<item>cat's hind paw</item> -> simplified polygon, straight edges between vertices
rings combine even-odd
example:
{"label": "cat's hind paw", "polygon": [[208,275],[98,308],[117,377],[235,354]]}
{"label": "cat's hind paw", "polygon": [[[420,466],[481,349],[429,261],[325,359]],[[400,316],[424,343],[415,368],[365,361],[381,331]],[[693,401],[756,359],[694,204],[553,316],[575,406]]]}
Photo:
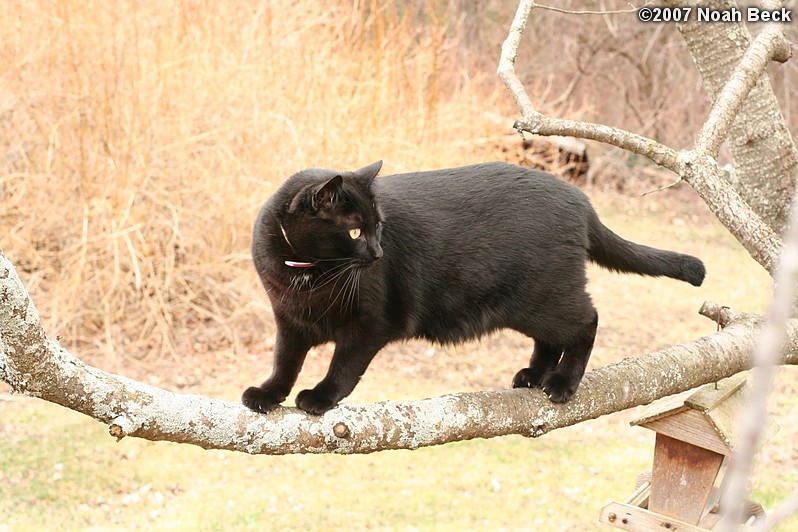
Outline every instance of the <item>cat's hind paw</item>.
{"label": "cat's hind paw", "polygon": [[580,382],[572,383],[570,379],[556,372],[550,372],[545,375],[542,380],[541,387],[546,394],[553,403],[564,403],[569,401],[574,395]]}
{"label": "cat's hind paw", "polygon": [[264,413],[268,412],[276,408],[281,403],[284,398],[280,398],[275,394],[257,387],[250,387],[245,390],[242,396],[242,403],[255,412]]}
{"label": "cat's hind paw", "polygon": [[513,379],[512,386],[514,388],[533,388],[540,387],[542,379],[542,375],[541,375],[530,368],[524,368],[517,372]]}

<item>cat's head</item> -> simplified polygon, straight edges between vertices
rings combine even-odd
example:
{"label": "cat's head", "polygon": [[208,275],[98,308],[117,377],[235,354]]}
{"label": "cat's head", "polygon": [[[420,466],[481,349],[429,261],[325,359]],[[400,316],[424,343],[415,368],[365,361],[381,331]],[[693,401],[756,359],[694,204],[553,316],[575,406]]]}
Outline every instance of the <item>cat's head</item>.
{"label": "cat's head", "polygon": [[300,183],[300,188],[287,198],[278,215],[281,234],[295,258],[287,258],[288,262],[306,261],[322,268],[331,268],[346,262],[362,266],[370,265],[382,257],[383,251],[380,244],[382,220],[372,189],[372,183],[382,165],[382,160],[355,171],[342,173],[329,170],[310,170],[294,175],[291,180]]}

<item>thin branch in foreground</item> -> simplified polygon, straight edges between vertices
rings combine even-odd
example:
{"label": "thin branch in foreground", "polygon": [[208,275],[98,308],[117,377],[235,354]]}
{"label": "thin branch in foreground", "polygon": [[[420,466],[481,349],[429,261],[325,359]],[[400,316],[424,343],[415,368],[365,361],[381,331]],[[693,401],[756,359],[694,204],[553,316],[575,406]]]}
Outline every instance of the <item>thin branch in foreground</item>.
{"label": "thin branch in foreground", "polygon": [[[0,366],[3,380],[10,384],[13,390],[35,396],[85,414],[109,426],[112,437],[132,436],[157,441],[188,443],[209,449],[224,449],[256,454],[328,453],[359,454],[391,449],[410,449],[476,438],[490,438],[514,434],[535,438],[556,429],[643,404],[736,374],[748,368],[749,356],[754,345],[759,317],[735,314],[714,305],[705,305],[702,313],[727,324],[724,330],[703,338],[596,369],[585,376],[573,400],[563,405],[554,404],[539,390],[522,389],[454,394],[424,400],[341,406],[314,417],[294,408],[279,408],[267,414],[256,414],[242,405],[195,395],[177,394],[109,373],[83,363],[44,335],[36,310],[9,260],[0,251]],[[792,345],[798,346],[798,321],[788,324]],[[785,363],[798,364],[798,348],[786,357]]]}
{"label": "thin branch in foreground", "polygon": [[728,530],[737,530],[737,524],[741,522],[747,490],[747,481],[750,476],[754,457],[766,425],[763,421],[768,418],[767,401],[775,368],[778,364],[785,349],[785,328],[793,312],[798,282],[798,198],[792,203],[788,228],[785,236],[784,249],[775,277],[775,290],[772,302],[757,341],[752,360],[753,368],[750,384],[750,392],[741,415],[741,426],[739,446],[732,459],[729,472],[730,477],[724,510],[726,514],[725,525]]}

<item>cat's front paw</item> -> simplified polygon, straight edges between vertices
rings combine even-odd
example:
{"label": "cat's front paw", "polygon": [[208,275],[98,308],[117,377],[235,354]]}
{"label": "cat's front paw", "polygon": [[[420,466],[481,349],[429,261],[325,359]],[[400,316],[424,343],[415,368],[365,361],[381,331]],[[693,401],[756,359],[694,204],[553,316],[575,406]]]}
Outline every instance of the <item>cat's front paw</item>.
{"label": "cat's front paw", "polygon": [[513,379],[512,386],[514,388],[533,388],[540,387],[542,380],[542,376],[540,373],[536,372],[530,368],[524,368],[517,372]]}
{"label": "cat's front paw", "polygon": [[284,396],[281,397],[277,394],[257,387],[250,387],[242,394],[242,403],[255,412],[264,413],[274,409],[284,400]]}
{"label": "cat's front paw", "polygon": [[297,394],[296,401],[296,405],[302,410],[310,414],[316,415],[320,415],[336,406],[338,401],[334,400],[330,395],[315,389],[303,390]]}
{"label": "cat's front paw", "polygon": [[541,387],[552,402],[557,403],[564,403],[570,400],[576,392],[579,382],[572,383],[570,379],[556,372],[550,372],[545,375],[542,380]]}

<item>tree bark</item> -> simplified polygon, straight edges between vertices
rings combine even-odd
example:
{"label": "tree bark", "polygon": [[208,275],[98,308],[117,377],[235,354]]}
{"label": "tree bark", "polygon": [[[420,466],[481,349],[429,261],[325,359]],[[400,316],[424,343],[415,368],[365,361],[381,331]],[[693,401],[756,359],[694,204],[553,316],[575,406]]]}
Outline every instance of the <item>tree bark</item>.
{"label": "tree bark", "polygon": [[[798,178],[798,153],[766,74],[760,73],[755,84],[736,115],[728,135],[728,145],[734,161],[734,170],[729,176],[730,182],[757,214],[780,236],[786,228],[788,214]],[[678,25],[705,86],[710,101],[714,104],[750,47],[752,39],[745,22],[715,24],[698,22],[694,16],[690,22]],[[709,2],[701,1],[700,5],[718,9],[738,8],[735,0],[714,0]],[[694,1],[666,0],[666,5],[695,6],[699,4]],[[765,24],[763,31],[775,24]]]}
{"label": "tree bark", "polygon": [[[320,416],[312,416],[294,408],[279,408],[267,414],[256,414],[242,405],[195,395],[177,394],[99,370],[80,361],[44,334],[35,308],[9,260],[0,252],[0,329],[0,378],[17,391],[65,406],[107,424],[111,435],[120,438],[127,435],[151,440],[187,443],[207,448],[232,450],[255,454],[324,453],[354,454],[393,449],[409,449],[477,438],[489,438],[513,434],[536,437],[556,429],[629,408],[727,377],[746,369],[756,340],[759,317],[738,314],[707,304],[702,312],[726,326],[720,333],[627,360],[587,373],[573,400],[563,405],[553,405],[541,391],[524,389],[456,394],[416,401],[340,406]],[[788,325],[789,349],[783,363],[798,364],[798,321]]]}

